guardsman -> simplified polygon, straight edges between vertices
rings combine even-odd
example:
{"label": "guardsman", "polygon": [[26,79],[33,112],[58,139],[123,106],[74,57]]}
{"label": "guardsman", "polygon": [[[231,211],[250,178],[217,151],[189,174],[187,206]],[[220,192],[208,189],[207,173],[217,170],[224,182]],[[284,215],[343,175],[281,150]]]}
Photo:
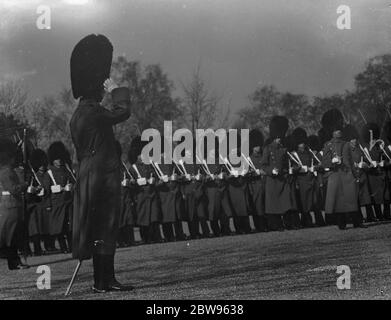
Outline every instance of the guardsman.
{"label": "guardsman", "polygon": [[391,199],[391,122],[390,120],[385,123],[383,130],[383,136],[384,146],[383,151],[385,154],[385,165],[386,181],[386,185],[384,199],[384,208],[383,215],[386,220],[391,220],[391,203],[390,205]]}
{"label": "guardsman", "polygon": [[133,245],[135,244],[134,231],[133,229],[135,212],[134,188],[136,181],[132,174],[127,167],[125,163],[122,159],[122,148],[120,142],[116,140],[116,145],[118,156],[120,157],[121,165],[121,211],[119,222],[119,231],[118,246],[123,247]]}
{"label": "guardsman", "polygon": [[162,225],[164,237],[167,241],[182,241],[188,239],[184,233],[182,223],[182,217],[184,209],[183,204],[179,181],[179,177],[180,173],[177,168],[172,163],[164,164],[165,153],[168,151],[164,149],[164,143],[162,143],[161,152],[161,163],[152,163],[156,174],[158,176],[157,185],[157,189],[159,196],[162,215]]}
{"label": "guardsman", "polygon": [[181,190],[184,200],[184,206],[185,218],[188,222],[190,235],[192,239],[207,238],[213,236],[207,222],[207,199],[205,195],[204,175],[202,173],[202,165],[196,163],[196,146],[194,140],[193,151],[185,150],[185,154],[186,158],[194,160],[192,164],[185,162],[175,160],[177,167],[182,169],[181,184]]}
{"label": "guardsman", "polygon": [[[332,139],[324,145],[323,152],[323,159],[322,163],[326,171],[325,175],[328,179],[325,209],[326,214],[334,215],[339,229],[344,230],[346,229],[346,214],[357,211],[357,201],[352,201],[356,190],[352,186],[352,176],[347,167],[343,162],[343,149],[345,142],[342,137],[343,123],[343,118],[341,113],[336,109],[331,109],[327,115],[329,123],[329,128],[332,133]],[[351,201],[346,201],[347,198]]]}
{"label": "guardsman", "polygon": [[369,168],[367,169],[368,183],[376,218],[370,210],[367,218],[367,222],[371,222],[384,219],[381,207],[384,203],[384,197],[386,186],[385,156],[383,150],[382,152],[380,137],[380,130],[378,125],[374,123],[368,123],[362,128],[361,135],[361,139],[362,147],[367,155],[369,163]]}
{"label": "guardsman", "polygon": [[[77,180],[74,196],[72,253],[74,258],[80,260],[93,259],[94,281],[93,292],[102,293],[109,291],[120,291],[134,289],[130,286],[123,286],[115,279],[114,260],[118,231],[120,211],[120,162],[115,149],[115,141],[113,126],[128,119],[130,115],[130,93],[127,87],[118,88],[110,78],[110,74],[113,51],[113,46],[105,36],[92,34],[82,39],[75,47],[72,52],[70,64],[72,90],[74,98],[79,100],[79,104],[71,119],[70,124],[71,137],[75,147],[78,161]],[[104,108],[101,104],[105,92],[111,95],[113,105],[111,110]]]}
{"label": "guardsman", "polygon": [[349,125],[344,128],[343,134],[344,133],[343,137],[346,142],[343,147],[342,162],[342,178],[341,180],[343,187],[342,187],[345,204],[351,207],[350,211],[347,211],[345,215],[339,213],[339,217],[338,223],[339,227],[346,227],[346,223],[351,220],[355,228],[361,227],[362,228],[366,228],[362,223],[362,216],[359,207],[360,199],[360,175],[362,174],[361,170],[364,165],[362,159],[362,153],[359,146],[359,136],[353,125]]}
{"label": "guardsman", "polygon": [[267,221],[265,215],[265,180],[266,172],[261,167],[262,153],[262,149],[264,141],[264,137],[261,131],[254,129],[249,132],[249,149],[250,153],[249,158],[249,163],[250,171],[248,179],[248,184],[250,200],[251,209],[255,229],[259,232],[267,232]]}
{"label": "guardsman", "polygon": [[44,197],[44,193],[43,178],[48,166],[48,161],[46,153],[40,149],[35,149],[30,156],[29,168],[31,172],[29,184],[27,191],[27,208],[29,215],[29,235],[33,245],[33,254],[37,256],[42,255],[44,252],[41,246],[41,240],[44,240],[45,232],[43,229],[43,215],[42,209],[46,210],[46,206],[42,206],[42,204],[47,198]]}
{"label": "guardsman", "polygon": [[287,148],[282,144],[282,140],[285,136],[288,129],[288,119],[282,116],[274,116],[271,120],[269,125],[270,143],[265,146],[262,157],[261,166],[266,173],[265,194],[265,211],[268,222],[269,229],[272,231],[283,231],[284,227],[282,217],[288,218],[291,213],[296,211],[297,207],[292,183],[289,180],[292,175],[290,162],[288,159]]}
{"label": "guardsman", "polygon": [[[219,162],[219,139],[215,139],[215,146],[209,150],[209,157],[206,157],[207,153],[206,144],[204,144],[205,150],[204,154],[205,158],[199,159],[204,163],[203,168],[205,175],[205,192],[207,199],[208,216],[213,234],[217,237],[227,235],[232,235],[233,233],[230,227],[230,219],[233,215],[231,203],[229,200],[226,184],[227,175],[223,167]],[[214,159],[214,163],[208,163],[208,158]]]}
{"label": "guardsman", "polygon": [[[343,151],[343,161],[348,171],[354,176],[355,183],[353,183],[349,174],[344,181],[351,184],[351,187],[354,191],[353,196],[355,194],[358,205],[357,211],[353,211],[350,217],[353,223],[354,227],[364,227],[363,223],[363,218],[361,208],[366,206],[371,205],[371,199],[368,184],[366,171],[370,164],[365,160],[365,156],[360,148],[359,141],[359,135],[355,127],[349,124],[343,130],[343,137],[346,142]],[[351,201],[353,200],[347,199],[345,201]]]}
{"label": "guardsman", "polygon": [[50,217],[50,236],[58,241],[62,253],[69,253],[66,237],[68,233],[68,228],[71,211],[72,201],[72,191],[74,183],[72,175],[66,166],[69,166],[70,160],[68,151],[62,142],[56,141],[50,145],[47,153],[48,155],[49,165],[43,180],[44,188],[50,197],[50,206],[51,210]]}
{"label": "guardsman", "polygon": [[317,173],[315,165],[316,159],[308,147],[308,139],[306,131],[302,128],[298,127],[292,133],[293,147],[293,151],[291,154],[298,162],[298,170],[296,174],[296,181],[298,188],[298,204],[301,214],[301,223],[304,228],[313,227],[312,217],[310,212],[315,210],[316,200],[316,190],[315,186],[317,178]]}
{"label": "guardsman", "polygon": [[314,171],[314,175],[316,175],[314,186],[315,190],[314,195],[314,206],[315,226],[321,227],[326,225],[325,220],[322,213],[322,209],[324,208],[324,200],[323,191],[324,187],[323,182],[323,171],[321,165],[322,154],[320,152],[322,148],[319,137],[315,135],[310,135],[308,138],[308,149],[314,156],[315,160]]}
{"label": "guardsman", "polygon": [[6,258],[8,262],[8,268],[11,270],[24,269],[29,267],[22,263],[17,251],[23,249],[23,207],[22,194],[27,188],[26,182],[20,180],[14,168],[16,153],[16,145],[10,140],[2,138],[0,141],[0,251]]}
{"label": "guardsman", "polygon": [[132,139],[131,146],[128,153],[128,158],[130,165],[131,163],[130,171],[136,178],[137,187],[135,192],[136,212],[136,224],[140,229],[140,235],[143,242],[148,244],[153,243],[163,242],[160,229],[161,213],[159,203],[158,193],[156,189],[156,181],[157,177],[151,164],[144,163],[142,153],[145,142],[141,141],[141,136],[137,136]]}

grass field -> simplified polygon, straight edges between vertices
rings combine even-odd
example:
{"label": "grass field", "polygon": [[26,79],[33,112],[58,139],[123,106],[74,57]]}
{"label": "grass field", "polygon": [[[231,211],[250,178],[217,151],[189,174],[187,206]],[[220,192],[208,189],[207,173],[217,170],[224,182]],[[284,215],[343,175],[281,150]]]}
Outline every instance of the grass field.
{"label": "grass field", "polygon": [[[316,228],[296,231],[275,232],[217,238],[141,246],[121,249],[117,250],[116,261],[117,278],[122,282],[133,284],[137,290],[127,293],[110,293],[98,295],[91,292],[92,278],[92,262],[88,261],[83,264],[69,299],[391,299],[391,223],[370,225],[368,229],[349,229],[341,232],[335,227]],[[21,271],[8,271],[5,260],[0,260],[0,299],[64,299],[64,293],[76,263],[68,254],[30,258],[28,261],[32,268]],[[37,267],[43,264],[50,266],[52,279],[50,290],[38,290],[36,286],[37,274]],[[336,284],[338,276],[336,269],[338,265],[348,265],[351,270],[351,290],[338,290]]]}

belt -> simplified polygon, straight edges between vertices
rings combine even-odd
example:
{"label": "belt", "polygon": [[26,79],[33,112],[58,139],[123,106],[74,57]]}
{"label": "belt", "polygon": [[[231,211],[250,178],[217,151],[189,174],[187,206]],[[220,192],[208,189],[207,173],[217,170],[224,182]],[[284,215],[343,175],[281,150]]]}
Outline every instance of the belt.
{"label": "belt", "polygon": [[1,195],[4,196],[9,196],[12,194],[8,191],[2,191]]}

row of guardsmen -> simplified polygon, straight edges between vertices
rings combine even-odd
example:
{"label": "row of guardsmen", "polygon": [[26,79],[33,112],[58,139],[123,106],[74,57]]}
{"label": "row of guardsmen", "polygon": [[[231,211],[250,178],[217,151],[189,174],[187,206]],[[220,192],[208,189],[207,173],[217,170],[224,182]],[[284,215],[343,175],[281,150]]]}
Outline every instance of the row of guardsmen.
{"label": "row of guardsmen", "polygon": [[[381,140],[379,127],[372,123],[366,124],[359,134],[355,127],[344,123],[342,115],[337,109],[331,109],[321,117],[322,126],[317,135],[308,136],[304,129],[297,128],[287,137],[289,119],[277,115],[270,120],[269,137],[265,142],[261,131],[254,129],[250,131],[250,153],[248,157],[242,154],[239,147],[231,152],[241,155],[248,165],[246,169],[232,165],[228,159],[221,157],[217,148],[211,151],[216,164],[207,164],[205,159],[196,158],[194,151],[194,165],[178,161],[171,164],[144,163],[141,152],[145,144],[139,136],[133,139],[130,146],[127,164],[122,160],[120,233],[118,237],[118,245],[123,246],[141,243],[152,243],[256,232],[277,231],[335,224],[343,230],[349,222],[355,227],[364,227],[364,210],[366,223],[390,218],[391,147]],[[72,193],[76,178],[68,151],[62,142],[54,142],[49,148],[47,154],[41,149],[36,149],[31,152],[28,163],[29,171],[26,189],[28,239],[32,245],[34,255],[58,250],[55,245],[56,240],[64,254],[72,249]],[[0,248],[10,251],[18,230],[7,218],[7,214],[1,214],[0,219]],[[5,208],[8,198],[15,196],[5,174],[0,174],[1,207]],[[391,131],[388,123],[384,132],[387,140],[391,139]],[[139,228],[141,241],[136,241],[135,227]],[[117,143],[118,156],[122,158],[121,145]],[[184,232],[183,223],[187,223],[189,235]],[[25,244],[21,248],[29,253],[30,246]],[[8,162],[4,160],[1,168],[9,168]],[[14,261],[11,266],[20,265]],[[218,164],[221,158],[224,164]]]}

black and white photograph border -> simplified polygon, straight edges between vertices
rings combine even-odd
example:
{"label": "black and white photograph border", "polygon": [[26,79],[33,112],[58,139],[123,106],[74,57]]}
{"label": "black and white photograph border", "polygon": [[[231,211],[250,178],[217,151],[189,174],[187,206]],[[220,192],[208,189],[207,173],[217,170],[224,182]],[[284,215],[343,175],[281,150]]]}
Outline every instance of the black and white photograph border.
{"label": "black and white photograph border", "polygon": [[[149,300],[141,312],[150,316],[168,315],[175,319],[187,315],[244,315],[247,311],[241,300],[391,300],[391,2],[383,0],[243,0],[0,0],[0,300]],[[155,301],[199,301],[182,309]]]}

